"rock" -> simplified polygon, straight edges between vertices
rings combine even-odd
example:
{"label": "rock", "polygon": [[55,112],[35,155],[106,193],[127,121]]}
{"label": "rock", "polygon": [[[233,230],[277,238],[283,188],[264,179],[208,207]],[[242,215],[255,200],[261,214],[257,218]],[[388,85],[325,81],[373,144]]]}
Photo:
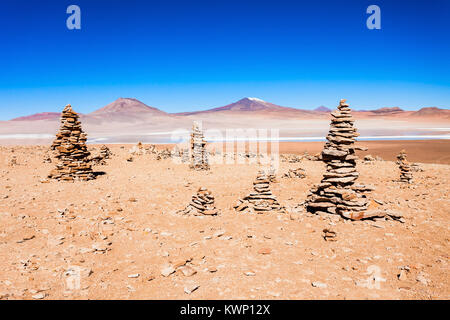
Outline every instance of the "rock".
{"label": "rock", "polygon": [[224,236],[225,230],[217,230],[219,231],[215,232],[213,236],[216,237],[221,237],[223,234]]}
{"label": "rock", "polygon": [[165,277],[167,277],[172,274],[176,271],[174,267],[172,266],[168,266],[164,267],[161,271],[161,274]]}
{"label": "rock", "polygon": [[132,274],[128,275],[128,278],[137,278],[141,275],[138,273],[134,274]]}
{"label": "rock", "polygon": [[199,285],[195,284],[191,284],[189,285],[188,285],[184,287],[184,291],[186,294],[190,294],[199,288]]}
{"label": "rock", "polygon": [[399,280],[404,281],[408,280],[407,279],[407,271],[405,270],[400,270],[400,272],[397,276]]}
{"label": "rock", "polygon": [[182,272],[184,276],[190,277],[197,273],[197,271],[191,267],[189,266],[182,266],[177,269]]}
{"label": "rock", "polygon": [[311,284],[313,287],[322,288],[327,288],[327,284],[319,282],[320,281],[314,281],[316,282],[311,282]]}
{"label": "rock", "polygon": [[264,255],[270,254],[273,251],[269,248],[262,248],[258,250],[258,253]]}
{"label": "rock", "polygon": [[336,236],[337,236],[336,232],[328,229],[323,229],[323,238],[327,241],[336,241]]}
{"label": "rock", "polygon": [[426,278],[424,273],[423,272],[419,272],[419,273],[416,278],[416,280],[426,286],[428,286],[429,282],[430,281]]}
{"label": "rock", "polygon": [[32,296],[33,299],[40,300],[45,298],[46,296],[46,294],[42,292],[41,292],[39,293],[38,293]]}

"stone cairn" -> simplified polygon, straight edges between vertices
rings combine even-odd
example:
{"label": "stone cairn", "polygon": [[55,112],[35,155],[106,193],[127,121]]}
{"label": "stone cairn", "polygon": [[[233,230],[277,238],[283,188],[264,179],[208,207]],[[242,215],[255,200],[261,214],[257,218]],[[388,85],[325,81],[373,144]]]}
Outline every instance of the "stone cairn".
{"label": "stone cairn", "polygon": [[91,158],[92,162],[96,164],[103,165],[107,164],[106,163],[105,159],[110,159],[112,154],[111,150],[105,145],[102,145],[100,148],[99,154]]}
{"label": "stone cairn", "polygon": [[306,174],[304,169],[302,168],[299,168],[295,169],[289,169],[283,176],[283,178],[298,178],[302,179],[306,177]]}
{"label": "stone cairn", "polygon": [[326,138],[328,140],[325,145],[321,155],[323,161],[327,164],[326,171],[320,184],[316,185],[310,192],[306,201],[306,209],[310,212],[320,214],[325,213],[334,214],[338,214],[345,218],[357,220],[367,217],[366,212],[369,206],[369,202],[364,192],[373,190],[373,188],[354,184],[359,175],[356,169],[356,161],[358,158],[355,154],[355,150],[367,150],[364,148],[358,148],[354,146],[355,138],[359,135],[353,125],[354,119],[351,114],[351,109],[343,98],[337,110],[331,113],[332,117],[329,133]]}
{"label": "stone cairn", "polygon": [[272,193],[270,189],[270,181],[268,177],[264,171],[259,171],[256,179],[253,183],[254,192],[245,197],[241,200],[238,200],[237,204],[234,207],[236,211],[241,212],[243,211],[261,213],[274,211],[279,212],[285,212],[285,208],[281,206],[276,197]]}
{"label": "stone cairn", "polygon": [[206,148],[206,142],[204,139],[203,133],[198,123],[194,122],[191,135],[190,148],[191,146],[190,152],[191,150],[190,161],[190,168],[196,170],[209,170],[208,158]]}
{"label": "stone cairn", "polygon": [[293,154],[281,154],[280,157],[282,162],[295,163],[300,163],[302,158],[300,156]]}
{"label": "stone cairn", "polygon": [[18,165],[17,158],[18,157],[14,155],[10,158],[9,162],[9,166],[14,166]]}
{"label": "stone cairn", "polygon": [[82,130],[81,123],[78,119],[79,117],[77,113],[73,111],[71,105],[67,105],[62,112],[61,117],[61,126],[59,131],[56,135],[56,138],[51,146],[51,149],[56,151],[57,164],[55,169],[51,171],[48,177],[53,179],[66,181],[83,180],[83,181],[88,180],[95,179],[89,159],[90,153],[87,149],[86,144],[87,136]]}
{"label": "stone cairn", "polygon": [[214,196],[212,196],[211,192],[206,189],[207,188],[200,187],[195,195],[193,195],[191,201],[186,208],[177,212],[178,214],[187,215],[193,215],[197,216],[206,215],[217,215],[218,211],[215,206],[214,202],[215,200]]}
{"label": "stone cairn", "polygon": [[400,154],[397,157],[397,164],[399,165],[400,173],[400,180],[401,182],[412,183],[412,178],[411,167],[408,161],[407,160],[407,155],[405,150],[401,150]]}
{"label": "stone cairn", "polygon": [[49,149],[45,151],[44,154],[43,159],[43,163],[51,163],[52,161],[51,156],[50,152],[51,154],[51,149]]}
{"label": "stone cairn", "polygon": [[271,166],[268,171],[267,177],[270,183],[277,183],[278,181],[276,175],[276,169],[272,166]]}
{"label": "stone cairn", "polygon": [[110,159],[112,155],[112,153],[110,149],[105,145],[102,145],[100,149],[100,156],[104,158],[102,159]]}
{"label": "stone cairn", "polygon": [[142,143],[142,142],[139,141],[138,143],[131,148],[130,147],[129,151],[128,151],[130,155],[143,155],[144,153],[144,147]]}

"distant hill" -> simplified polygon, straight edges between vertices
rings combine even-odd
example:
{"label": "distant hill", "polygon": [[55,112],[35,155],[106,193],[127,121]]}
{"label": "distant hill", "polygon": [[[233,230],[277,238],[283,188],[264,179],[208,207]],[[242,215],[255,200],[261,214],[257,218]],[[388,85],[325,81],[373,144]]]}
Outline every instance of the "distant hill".
{"label": "distant hill", "polygon": [[442,109],[435,107],[424,107],[419,110],[414,112],[410,115],[411,117],[422,118],[437,118],[450,119],[450,110],[448,109]]}
{"label": "distant hill", "polygon": [[13,121],[26,121],[45,120],[50,120],[59,119],[61,113],[55,112],[40,112],[42,113],[31,114],[33,115],[24,116],[12,119],[10,120]]}
{"label": "distant hill", "polygon": [[389,114],[402,112],[405,111],[398,107],[384,107],[379,109],[368,111],[378,114]]}
{"label": "distant hill", "polygon": [[107,113],[150,113],[160,115],[167,115],[167,113],[156,108],[147,105],[136,99],[132,98],[119,98],[111,103],[95,111],[90,113],[90,115],[99,115]]}
{"label": "distant hill", "polygon": [[329,112],[333,111],[331,109],[324,106],[320,106],[316,108],[315,107],[314,111],[319,112]]}
{"label": "distant hill", "polygon": [[246,97],[236,102],[224,106],[201,111],[179,113],[175,114],[180,116],[201,115],[211,115],[215,114],[238,115],[255,115],[272,116],[276,115],[277,117],[290,116],[302,116],[315,114],[313,111],[280,106],[257,98]]}
{"label": "distant hill", "polygon": [[[214,119],[220,124],[221,116],[240,117],[247,117],[256,116],[277,119],[324,119],[329,117],[329,113],[333,110],[324,106],[320,106],[313,110],[307,110],[281,106],[256,98],[248,97],[224,106],[195,112],[167,113],[154,107],[149,106],[138,100],[133,98],[119,98],[111,103],[88,114],[80,114],[83,121],[96,123],[113,122],[132,123],[145,122],[152,122],[154,118],[163,119],[172,118],[187,119],[194,117],[206,117],[210,119]],[[418,119],[450,119],[450,110],[433,107],[426,107],[416,111],[405,111],[398,107],[386,107],[373,110],[353,110],[355,118],[369,118]],[[11,119],[11,121],[37,121],[41,120],[54,121],[58,121],[60,116],[59,112],[43,112]],[[76,105],[73,110],[77,110]]]}

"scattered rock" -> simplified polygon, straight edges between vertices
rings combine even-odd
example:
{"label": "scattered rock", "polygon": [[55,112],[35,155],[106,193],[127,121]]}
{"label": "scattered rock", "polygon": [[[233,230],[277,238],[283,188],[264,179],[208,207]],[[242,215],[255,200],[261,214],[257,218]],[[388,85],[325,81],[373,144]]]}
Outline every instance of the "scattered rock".
{"label": "scattered rock", "polygon": [[199,285],[195,284],[191,284],[189,285],[188,285],[184,287],[184,291],[186,294],[190,294],[199,288]]}

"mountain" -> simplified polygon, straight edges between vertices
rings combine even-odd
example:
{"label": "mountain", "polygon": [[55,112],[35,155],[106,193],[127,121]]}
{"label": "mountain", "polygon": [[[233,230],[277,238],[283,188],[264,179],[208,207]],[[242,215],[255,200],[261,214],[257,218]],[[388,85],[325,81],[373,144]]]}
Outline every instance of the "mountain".
{"label": "mountain", "polygon": [[405,111],[398,107],[383,107],[385,108],[380,108],[375,110],[371,110],[368,112],[372,112],[376,114],[385,114],[400,113]]}
{"label": "mountain", "polygon": [[11,121],[26,121],[45,120],[52,120],[59,119],[61,113],[57,112],[41,112],[43,113],[38,113],[26,116],[19,117],[17,118],[11,119]]}
{"label": "mountain", "polygon": [[222,107],[219,107],[201,111],[178,113],[176,115],[184,116],[195,115],[215,115],[219,114],[228,115],[259,115],[283,117],[286,116],[301,116],[313,114],[315,113],[313,111],[297,109],[296,108],[284,107],[270,103],[260,99],[248,97]]}
{"label": "mountain", "polygon": [[442,109],[435,107],[424,107],[419,110],[412,113],[410,117],[430,118],[435,118],[450,119],[450,110],[448,109]]}
{"label": "mountain", "polygon": [[119,98],[111,103],[95,111],[90,113],[90,115],[98,115],[116,113],[125,113],[129,114],[138,113],[145,113],[157,115],[167,115],[167,113],[156,108],[147,105],[136,99],[132,98]]}
{"label": "mountain", "polygon": [[332,111],[332,110],[324,106],[320,106],[316,108],[312,111],[321,112],[326,112],[328,113]]}

